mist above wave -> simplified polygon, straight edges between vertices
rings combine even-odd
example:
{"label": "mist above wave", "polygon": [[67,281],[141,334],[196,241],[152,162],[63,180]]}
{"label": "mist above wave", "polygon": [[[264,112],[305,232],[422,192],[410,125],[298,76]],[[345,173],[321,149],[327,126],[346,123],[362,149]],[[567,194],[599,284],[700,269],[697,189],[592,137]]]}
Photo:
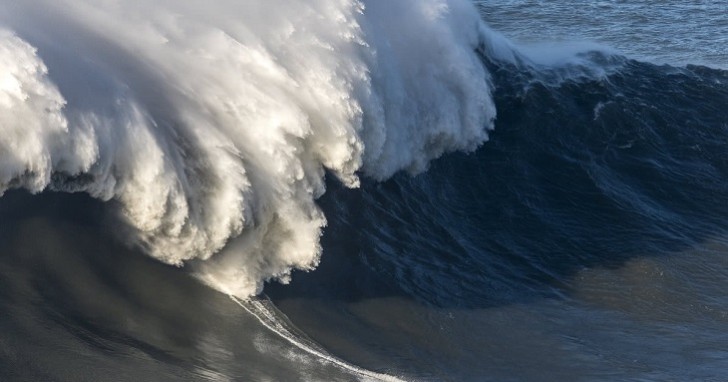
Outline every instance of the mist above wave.
{"label": "mist above wave", "polygon": [[487,75],[474,49],[483,41],[483,28],[477,13],[466,0],[356,1],[352,0],[286,1],[142,1],[40,0],[17,2],[4,1],[0,22],[0,192],[13,188],[83,192],[103,200],[117,200],[131,233],[129,239],[157,259],[177,266],[198,259],[200,277],[220,290],[243,297],[260,291],[265,280],[287,281],[292,269],[313,269],[320,256],[319,238],[326,221],[314,200],[325,191],[324,177],[327,170],[349,187],[357,187],[360,174],[382,180],[401,170],[423,171],[430,160],[452,150],[472,150],[485,141],[495,115]]}

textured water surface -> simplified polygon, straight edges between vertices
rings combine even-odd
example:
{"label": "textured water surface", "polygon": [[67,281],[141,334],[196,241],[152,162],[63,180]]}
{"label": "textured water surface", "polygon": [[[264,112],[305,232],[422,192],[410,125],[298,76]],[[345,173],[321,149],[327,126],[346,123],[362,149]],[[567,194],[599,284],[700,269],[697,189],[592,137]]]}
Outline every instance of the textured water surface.
{"label": "textured water surface", "polygon": [[96,2],[80,0],[17,2],[0,0],[0,213],[0,380],[17,381],[278,381],[385,380],[484,381],[721,381],[728,369],[728,149],[727,19],[721,2],[602,1],[576,5],[572,2],[438,0],[269,2]]}

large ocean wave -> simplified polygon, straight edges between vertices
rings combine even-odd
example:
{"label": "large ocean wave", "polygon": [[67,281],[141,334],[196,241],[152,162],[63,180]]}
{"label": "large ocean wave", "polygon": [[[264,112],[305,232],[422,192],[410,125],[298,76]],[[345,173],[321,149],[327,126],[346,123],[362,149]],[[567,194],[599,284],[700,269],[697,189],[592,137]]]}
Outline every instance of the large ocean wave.
{"label": "large ocean wave", "polygon": [[[680,63],[707,61],[673,53],[663,31],[650,36],[625,25],[652,16],[644,1],[600,3],[570,20],[599,41],[636,43],[625,55],[595,43],[567,43],[544,34],[527,44],[512,42],[485,24],[468,0],[157,1],[73,0],[5,1],[0,10],[0,338],[0,380],[154,379],[159,380],[509,380],[580,379],[707,380],[725,375],[726,301],[728,230],[728,70]],[[502,7],[478,1],[483,17],[505,33],[539,34],[544,25],[561,23],[572,3],[545,4],[519,0]],[[721,22],[719,5],[699,14],[694,6],[680,5],[647,26],[690,13],[694,22],[680,26],[693,30],[703,15]],[[679,66],[657,64],[636,47],[663,49],[658,55]],[[695,41],[724,27],[715,24],[681,39]]]}
{"label": "large ocean wave", "polygon": [[327,221],[314,201],[325,192],[325,177],[330,174],[349,187],[358,187],[360,175],[382,181],[399,171],[422,172],[431,160],[454,150],[472,151],[486,141],[496,115],[488,75],[478,52],[496,52],[493,38],[470,3],[464,0],[405,0],[394,2],[344,0],[240,2],[168,1],[97,2],[88,0],[37,1],[4,3],[0,17],[0,193],[16,188],[40,191],[83,192],[118,206],[123,238],[155,258],[172,265],[192,264],[200,278],[219,290],[242,297],[260,292],[266,279],[287,282],[293,269],[311,270],[318,264],[321,248],[318,240]]}

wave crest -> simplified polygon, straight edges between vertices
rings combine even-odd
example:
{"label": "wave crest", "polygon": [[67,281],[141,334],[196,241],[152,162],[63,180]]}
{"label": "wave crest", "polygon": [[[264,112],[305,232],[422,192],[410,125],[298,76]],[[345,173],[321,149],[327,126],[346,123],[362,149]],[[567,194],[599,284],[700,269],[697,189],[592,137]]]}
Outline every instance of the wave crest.
{"label": "wave crest", "polygon": [[102,200],[116,199],[132,232],[131,240],[157,259],[177,266],[199,258],[199,277],[222,291],[243,297],[260,292],[264,281],[274,279],[286,282],[292,269],[314,269],[321,251],[319,238],[326,219],[314,202],[325,190],[324,177],[327,170],[348,186],[357,188],[359,174],[382,180],[401,170],[423,171],[430,160],[452,150],[472,150],[486,141],[495,116],[487,73],[475,52],[485,31],[473,6],[465,0],[403,0],[391,2],[346,0],[239,2],[176,1],[103,3],[81,0],[18,2],[0,12],[0,73],[4,73],[0,85],[0,192],[12,188],[85,192]]}

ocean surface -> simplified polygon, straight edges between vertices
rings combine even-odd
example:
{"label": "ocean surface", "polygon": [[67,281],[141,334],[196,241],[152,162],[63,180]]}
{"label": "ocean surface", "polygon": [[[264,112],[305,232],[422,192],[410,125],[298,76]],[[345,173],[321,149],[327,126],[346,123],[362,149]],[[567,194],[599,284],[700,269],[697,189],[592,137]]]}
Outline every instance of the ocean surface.
{"label": "ocean surface", "polygon": [[187,1],[0,0],[0,381],[728,381],[728,91],[728,5],[719,1],[491,1],[437,0]]}

